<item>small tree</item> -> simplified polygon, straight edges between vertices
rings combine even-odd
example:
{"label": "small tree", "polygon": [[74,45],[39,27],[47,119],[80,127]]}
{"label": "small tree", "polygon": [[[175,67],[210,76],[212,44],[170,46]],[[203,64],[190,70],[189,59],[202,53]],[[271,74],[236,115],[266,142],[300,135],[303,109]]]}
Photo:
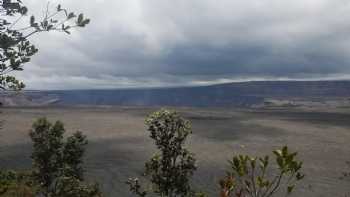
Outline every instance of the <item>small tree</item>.
{"label": "small tree", "polygon": [[286,195],[290,194],[293,190],[297,182],[303,179],[304,175],[300,172],[302,167],[302,162],[297,161],[296,158],[297,152],[290,153],[285,145],[281,150],[272,151],[276,157],[277,169],[273,169],[278,172],[272,176],[268,175],[270,161],[268,156],[256,158],[245,155],[234,156],[230,163],[231,168],[226,177],[220,181],[221,192],[220,197],[271,197],[278,193],[282,189],[286,189]]}
{"label": "small tree", "polygon": [[30,131],[30,136],[33,142],[33,151],[32,155],[34,171],[34,176],[37,181],[44,190],[45,197],[56,188],[53,188],[55,181],[60,175],[61,170],[63,167],[62,158],[63,138],[64,128],[62,122],[56,122],[53,126],[47,119],[43,118],[36,121],[33,125],[33,130]]}
{"label": "small tree", "polygon": [[85,136],[80,132],[76,132],[65,141],[63,135],[65,131],[64,126],[61,122],[58,121],[52,125],[46,118],[40,118],[33,124],[33,128],[30,132],[30,136],[33,142],[33,151],[32,155],[33,163],[33,175],[34,179],[41,189],[41,194],[47,197],[62,196],[78,196],[74,194],[80,193],[80,196],[94,196],[99,193],[96,186],[88,186],[83,183],[83,157],[85,150],[85,146],[88,143]]}
{"label": "small tree", "polygon": [[189,121],[186,120],[179,116],[176,112],[165,110],[161,110],[150,115],[146,120],[146,124],[150,133],[150,137],[155,141],[155,144],[159,152],[154,155],[145,165],[145,174],[149,179],[152,185],[152,189],[149,191],[143,191],[138,179],[131,179],[126,183],[130,185],[130,190],[135,194],[139,196],[145,196],[151,193],[161,196],[173,197],[178,196],[192,196],[195,192],[191,189],[190,182],[190,178],[196,169],[195,160],[194,155],[185,148],[185,142],[188,136],[192,132]]}

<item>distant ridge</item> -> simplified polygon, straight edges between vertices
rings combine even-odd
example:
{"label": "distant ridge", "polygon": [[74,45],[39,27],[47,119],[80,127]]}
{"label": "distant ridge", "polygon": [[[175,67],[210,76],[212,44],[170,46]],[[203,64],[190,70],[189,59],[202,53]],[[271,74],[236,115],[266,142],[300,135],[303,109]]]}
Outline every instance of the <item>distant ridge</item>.
{"label": "distant ridge", "polygon": [[333,80],[329,81],[258,81],[244,82],[232,83],[220,84],[211,86],[211,87],[222,88],[224,89],[229,88],[236,90],[242,94],[246,95],[250,95],[276,98],[277,97],[338,97],[346,97],[350,96],[350,80]]}
{"label": "distant ridge", "polygon": [[206,107],[243,106],[250,106],[262,104],[268,99],[287,99],[294,98],[311,99],[320,98],[324,99],[329,98],[343,98],[350,97],[350,81],[252,81],[250,82],[245,82],[229,83],[205,86],[191,87],[161,88],[127,89],[83,90],[67,90],[45,91],[26,91],[20,96],[10,96],[10,94],[2,93],[0,101],[6,104],[10,102],[12,106],[21,105],[110,105],[133,106],[183,106]]}

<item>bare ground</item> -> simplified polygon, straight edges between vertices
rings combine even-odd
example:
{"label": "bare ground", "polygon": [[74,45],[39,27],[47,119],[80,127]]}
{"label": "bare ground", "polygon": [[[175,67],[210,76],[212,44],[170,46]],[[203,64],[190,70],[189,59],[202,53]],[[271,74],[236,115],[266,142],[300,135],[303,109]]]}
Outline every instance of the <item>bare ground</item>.
{"label": "bare ground", "polygon": [[[178,108],[179,112],[193,122],[193,134],[189,142],[189,147],[196,155],[198,159],[198,168],[193,181],[197,189],[201,190],[212,196],[217,196],[218,180],[224,175],[227,168],[227,161],[235,153],[247,153],[258,156],[269,153],[274,149],[287,145],[299,153],[299,158],[304,161],[304,171],[307,177],[293,196],[303,196],[310,197],[323,196],[327,197],[342,196],[350,192],[350,180],[340,180],[343,171],[349,170],[345,162],[350,160],[350,111],[345,110],[328,112],[320,111],[278,109],[252,110],[224,109],[200,109]],[[60,120],[64,122],[68,133],[77,130],[83,131],[88,137],[90,142],[87,150],[86,161],[87,177],[100,182],[107,196],[131,196],[125,183],[128,177],[140,176],[143,169],[143,163],[154,153],[154,147],[145,129],[144,122],[145,116],[157,108],[115,108],[103,107],[99,108],[5,108],[0,115],[0,120],[6,120],[0,133],[0,168],[13,168],[22,169],[29,168],[31,164],[30,158],[31,146],[28,135],[32,122],[37,118],[45,116],[52,120]]]}

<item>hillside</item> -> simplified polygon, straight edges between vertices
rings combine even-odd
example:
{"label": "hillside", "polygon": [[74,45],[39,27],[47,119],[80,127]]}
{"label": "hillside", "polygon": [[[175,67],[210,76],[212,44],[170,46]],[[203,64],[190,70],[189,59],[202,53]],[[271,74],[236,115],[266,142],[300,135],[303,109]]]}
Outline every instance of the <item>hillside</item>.
{"label": "hillside", "polygon": [[255,82],[247,82],[220,84],[216,85],[195,87],[161,88],[135,89],[120,89],[98,90],[68,90],[46,91],[26,91],[22,93],[1,93],[0,101],[6,106],[49,105],[110,105],[133,106],[179,106],[212,107],[238,106],[242,107],[263,105],[268,101],[270,104],[277,100],[283,103],[302,101],[324,102],[328,100],[340,99],[347,102],[350,95],[350,81],[257,81]]}

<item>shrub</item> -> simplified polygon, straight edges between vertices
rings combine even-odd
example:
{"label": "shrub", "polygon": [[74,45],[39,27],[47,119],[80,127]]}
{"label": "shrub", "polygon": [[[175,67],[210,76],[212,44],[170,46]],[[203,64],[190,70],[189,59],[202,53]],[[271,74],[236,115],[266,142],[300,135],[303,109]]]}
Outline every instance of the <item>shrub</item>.
{"label": "shrub", "polygon": [[0,196],[5,197],[35,197],[35,194],[37,190],[37,188],[33,183],[32,181],[30,172],[26,172],[6,171],[1,171],[0,174]]}
{"label": "shrub", "polygon": [[190,178],[195,170],[196,170],[195,159],[193,154],[185,148],[185,142],[189,134],[191,134],[191,127],[189,122],[181,117],[175,111],[161,110],[150,115],[146,120],[146,124],[150,133],[150,137],[154,140],[156,146],[159,151],[145,164],[145,175],[148,177],[151,184],[151,189],[147,191],[142,190],[141,184],[138,179],[130,179],[127,183],[130,187],[130,191],[135,194],[142,197],[152,193],[161,196],[166,196],[170,197],[179,196],[191,196],[195,194],[190,185]]}
{"label": "shrub", "polygon": [[33,151],[32,155],[33,163],[33,178],[40,188],[39,193],[46,197],[53,197],[66,196],[64,197],[76,196],[87,197],[99,195],[98,187],[95,185],[85,185],[83,177],[83,157],[87,143],[86,137],[80,132],[76,132],[65,141],[63,135],[65,131],[64,126],[61,122],[58,121],[52,124],[45,118],[40,118],[33,124],[33,128],[30,132],[30,136],[33,142]]}
{"label": "shrub", "polygon": [[270,197],[275,195],[284,188],[287,195],[293,191],[297,182],[303,179],[304,175],[300,172],[302,167],[302,163],[296,160],[297,152],[290,153],[286,146],[279,150],[273,151],[276,159],[277,168],[275,169],[276,174],[271,176],[268,175],[270,161],[268,156],[256,158],[245,155],[234,156],[230,163],[231,169],[227,172],[227,176],[220,181],[221,192],[220,197],[226,197],[232,196],[237,197]]}

